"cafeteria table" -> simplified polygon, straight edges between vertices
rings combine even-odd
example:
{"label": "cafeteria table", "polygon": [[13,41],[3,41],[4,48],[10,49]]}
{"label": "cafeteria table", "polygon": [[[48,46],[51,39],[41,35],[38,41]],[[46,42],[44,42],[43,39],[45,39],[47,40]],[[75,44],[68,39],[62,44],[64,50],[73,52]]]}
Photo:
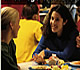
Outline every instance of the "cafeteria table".
{"label": "cafeteria table", "polygon": [[30,62],[18,63],[18,66],[20,66],[21,70],[29,70],[29,67],[33,66],[37,66],[39,64],[33,61],[30,61]]}
{"label": "cafeteria table", "polygon": [[[21,70],[29,70],[29,67],[35,66],[39,66],[37,65],[39,64],[33,61],[29,61],[31,62],[18,63],[19,67],[20,65]],[[71,70],[77,70],[75,69],[80,68],[80,66],[78,66],[70,65],[69,61],[68,63],[64,63],[64,65],[69,65],[70,68],[71,66]]]}

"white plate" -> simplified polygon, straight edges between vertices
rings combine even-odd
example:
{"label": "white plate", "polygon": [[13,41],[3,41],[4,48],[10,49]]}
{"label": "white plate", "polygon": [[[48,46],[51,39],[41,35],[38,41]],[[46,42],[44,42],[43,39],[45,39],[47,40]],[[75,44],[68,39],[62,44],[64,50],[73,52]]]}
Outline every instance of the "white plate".
{"label": "white plate", "polygon": [[80,61],[74,61],[69,63],[71,64],[69,65],[80,66]]}
{"label": "white plate", "polygon": [[28,68],[30,69],[34,69],[38,70],[45,69],[51,69],[51,67],[49,66],[42,65],[38,65],[36,66],[32,66]]}

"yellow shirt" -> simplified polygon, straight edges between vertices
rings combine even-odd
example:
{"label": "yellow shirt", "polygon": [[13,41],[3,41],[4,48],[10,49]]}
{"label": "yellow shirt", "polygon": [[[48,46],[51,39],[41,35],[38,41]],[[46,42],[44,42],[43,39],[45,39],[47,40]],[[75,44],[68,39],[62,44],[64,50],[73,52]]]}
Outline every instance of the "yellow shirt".
{"label": "yellow shirt", "polygon": [[20,29],[19,29],[17,38],[14,39],[14,41],[16,45],[16,51],[17,63],[25,62],[30,61],[30,60],[32,57],[32,55],[35,50],[37,46],[39,41],[40,41],[42,34],[42,32],[40,28],[42,27],[42,24],[40,22],[33,20],[20,19]]}

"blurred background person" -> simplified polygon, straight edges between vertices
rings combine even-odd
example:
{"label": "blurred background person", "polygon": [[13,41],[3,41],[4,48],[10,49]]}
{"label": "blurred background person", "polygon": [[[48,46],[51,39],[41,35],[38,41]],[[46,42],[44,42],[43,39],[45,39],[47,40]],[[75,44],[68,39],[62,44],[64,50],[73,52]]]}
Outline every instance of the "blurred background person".
{"label": "blurred background person", "polygon": [[[80,60],[80,55],[77,53],[80,53],[79,49],[80,51],[80,49],[76,47],[76,38],[79,34],[78,30],[77,30],[75,22],[74,22],[72,17],[70,13],[68,8],[67,8],[63,5],[58,5],[54,7],[50,10],[48,19],[46,21],[43,25],[42,30],[43,28],[43,35],[34,53],[33,54],[34,61],[38,62],[39,61],[40,63],[40,57],[42,62],[43,61],[42,58],[49,58],[52,54],[56,54],[57,57],[64,60],[65,61],[73,61]],[[50,50],[46,50],[47,46]]]}
{"label": "blurred background person", "polygon": [[41,23],[37,21],[38,17],[37,14],[38,16],[38,9],[37,5],[33,4],[29,5],[24,5],[22,13],[22,18],[24,19],[20,19],[20,29],[18,33],[18,37],[15,39],[14,40],[14,41],[16,45],[16,53],[17,61],[18,63],[30,61],[32,57],[32,55],[38,44],[40,40],[42,35],[42,31],[41,30],[42,24]]}
{"label": "blurred background person", "polygon": [[76,7],[77,5],[76,12],[76,20],[75,18],[76,22],[78,31],[80,32],[80,0],[78,2],[77,0]]}
{"label": "blurred background person", "polygon": [[9,48],[14,46],[9,46],[9,44],[11,40],[12,39],[17,37],[17,34],[20,27],[19,24],[19,13],[16,9],[9,7],[5,7],[1,9],[1,70],[7,70],[5,69],[12,70],[18,70],[19,69],[16,62],[16,58],[14,57],[15,58],[11,57],[15,55],[15,53],[11,53],[14,51],[10,50],[11,49]]}
{"label": "blurred background person", "polygon": [[[31,16],[32,21],[33,20],[35,20],[39,21],[39,10],[37,5],[35,4],[26,4],[26,5],[23,6],[26,7],[24,6],[31,7],[32,11],[32,14],[31,12],[32,15],[28,14],[26,15]],[[24,9],[26,8],[23,8],[22,13],[22,18],[25,18],[25,10]]]}
{"label": "blurred background person", "polygon": [[73,18],[74,22],[75,22],[75,21],[76,9],[77,7],[75,3],[73,3],[70,8],[71,9],[69,9]]}
{"label": "blurred background person", "polygon": [[[76,14],[76,22],[78,31],[80,32],[80,0],[76,3],[77,8],[76,11],[77,11]],[[79,37],[78,35],[76,39],[77,43],[77,47],[80,48],[80,34],[79,32]]]}

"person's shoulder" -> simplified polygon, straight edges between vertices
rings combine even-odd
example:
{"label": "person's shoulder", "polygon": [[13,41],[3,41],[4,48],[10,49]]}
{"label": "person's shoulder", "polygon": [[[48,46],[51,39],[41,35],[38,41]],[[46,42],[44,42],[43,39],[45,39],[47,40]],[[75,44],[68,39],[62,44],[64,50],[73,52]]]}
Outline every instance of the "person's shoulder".
{"label": "person's shoulder", "polygon": [[70,33],[70,37],[74,36],[78,36],[79,35],[79,31],[76,29],[72,30],[72,32]]}
{"label": "person's shoulder", "polygon": [[42,26],[44,25],[40,22],[36,20],[32,20],[35,22],[32,22],[38,26]]}
{"label": "person's shoulder", "polygon": [[9,46],[9,45],[3,42],[1,42],[1,51],[7,51]]}
{"label": "person's shoulder", "polygon": [[36,20],[32,20],[35,22],[39,24],[42,24],[38,21]]}
{"label": "person's shoulder", "polygon": [[24,19],[20,19],[20,22],[26,22],[28,20]]}

